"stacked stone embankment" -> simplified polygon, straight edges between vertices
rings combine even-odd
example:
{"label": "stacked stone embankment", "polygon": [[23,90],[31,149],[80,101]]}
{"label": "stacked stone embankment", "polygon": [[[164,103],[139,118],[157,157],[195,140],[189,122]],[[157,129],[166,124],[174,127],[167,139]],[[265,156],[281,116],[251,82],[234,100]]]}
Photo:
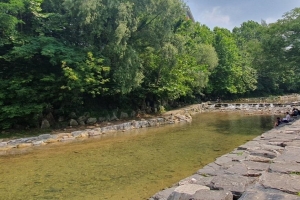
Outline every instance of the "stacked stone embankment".
{"label": "stacked stone embankment", "polygon": [[122,123],[114,124],[108,121],[105,125],[99,126],[95,125],[94,127],[81,130],[66,132],[66,131],[54,134],[44,134],[33,137],[13,139],[0,139],[0,155],[6,154],[11,149],[45,145],[58,142],[63,142],[72,141],[79,139],[94,137],[119,131],[124,131],[142,128],[153,127],[170,124],[186,122],[190,122],[192,119],[191,115],[203,112],[235,112],[240,111],[247,115],[256,114],[264,114],[281,115],[290,110],[294,106],[300,104],[299,102],[287,104],[278,104],[275,108],[274,104],[266,103],[216,103],[204,102],[206,103],[196,104],[166,112],[159,117],[145,120],[147,119],[134,120]]}
{"label": "stacked stone embankment", "polygon": [[294,120],[294,122],[283,125],[266,132],[245,144],[240,146],[231,152],[216,159],[214,162],[207,165],[191,176],[180,181],[172,187],[161,191],[150,198],[150,200],[230,200],[234,199],[245,200],[300,200],[300,120]]}
{"label": "stacked stone embankment", "polygon": [[0,155],[7,154],[10,150],[18,148],[25,148],[50,144],[52,143],[74,141],[80,139],[95,137],[103,135],[120,131],[124,131],[143,128],[160,126],[170,124],[186,122],[191,122],[192,118],[189,112],[194,113],[200,111],[200,106],[198,105],[196,106],[192,106],[184,110],[184,112],[174,112],[170,114],[155,118],[151,119],[132,120],[132,121],[117,124],[113,124],[109,122],[105,125],[101,127],[97,126],[93,128],[81,130],[70,132],[65,132],[53,134],[42,134],[37,136],[24,138],[12,139],[0,139]]}

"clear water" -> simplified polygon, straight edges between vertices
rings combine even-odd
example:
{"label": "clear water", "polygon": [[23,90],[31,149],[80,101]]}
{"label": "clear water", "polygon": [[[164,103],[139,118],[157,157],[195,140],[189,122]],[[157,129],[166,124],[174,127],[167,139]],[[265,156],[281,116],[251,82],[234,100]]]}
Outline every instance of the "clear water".
{"label": "clear water", "polygon": [[87,199],[134,200],[147,199],[158,191],[171,185],[186,177],[191,175],[208,163],[213,162],[215,158],[231,151],[238,146],[272,128],[274,120],[272,116],[248,116],[232,112],[230,113],[205,113],[194,116],[191,124],[170,125],[162,127],[136,130],[108,135],[97,139],[90,139],[64,144],[53,144],[24,151],[22,154],[16,153],[0,157],[0,199],[23,199]]}

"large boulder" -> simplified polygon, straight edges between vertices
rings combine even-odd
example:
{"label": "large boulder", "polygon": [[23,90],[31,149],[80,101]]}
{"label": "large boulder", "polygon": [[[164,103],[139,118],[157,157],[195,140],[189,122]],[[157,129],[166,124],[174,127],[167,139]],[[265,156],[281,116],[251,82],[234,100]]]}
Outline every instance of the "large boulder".
{"label": "large boulder", "polygon": [[46,119],[44,119],[41,124],[41,129],[45,129],[50,128],[50,124],[48,120]]}
{"label": "large boulder", "polygon": [[88,118],[86,122],[86,123],[90,125],[98,123],[97,122],[97,118]]}
{"label": "large boulder", "polygon": [[69,123],[70,126],[78,126],[79,125],[77,121],[75,119],[71,119]]}
{"label": "large boulder", "polygon": [[127,113],[123,112],[121,112],[120,117],[120,119],[127,119],[129,117]]}

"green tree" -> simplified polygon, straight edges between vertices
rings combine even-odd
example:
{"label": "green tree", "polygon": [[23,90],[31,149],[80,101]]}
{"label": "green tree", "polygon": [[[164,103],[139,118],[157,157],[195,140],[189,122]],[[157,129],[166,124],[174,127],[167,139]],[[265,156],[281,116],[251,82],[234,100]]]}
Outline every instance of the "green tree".
{"label": "green tree", "polygon": [[216,27],[214,30],[215,36],[215,41],[214,46],[218,55],[219,59],[219,63],[213,72],[210,78],[210,87],[207,92],[218,96],[223,95],[242,94],[255,89],[255,85],[256,81],[255,77],[256,75],[254,70],[248,66],[243,63],[241,58],[239,54],[239,51],[232,33],[229,30]]}

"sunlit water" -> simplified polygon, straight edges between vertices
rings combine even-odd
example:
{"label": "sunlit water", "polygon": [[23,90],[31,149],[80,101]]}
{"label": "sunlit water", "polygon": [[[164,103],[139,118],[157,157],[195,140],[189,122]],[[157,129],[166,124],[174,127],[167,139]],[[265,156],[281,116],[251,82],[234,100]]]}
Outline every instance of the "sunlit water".
{"label": "sunlit water", "polygon": [[134,200],[147,199],[158,191],[171,185],[186,177],[191,175],[208,163],[213,162],[215,158],[231,151],[238,146],[272,128],[274,119],[270,116],[247,116],[236,113],[205,113],[193,116],[193,122],[189,124],[169,125],[163,127],[135,130],[95,139],[89,139],[72,143],[48,145],[34,149],[22,154],[9,155],[0,157],[0,199],[27,199],[106,199],[115,200],[126,199]]}

